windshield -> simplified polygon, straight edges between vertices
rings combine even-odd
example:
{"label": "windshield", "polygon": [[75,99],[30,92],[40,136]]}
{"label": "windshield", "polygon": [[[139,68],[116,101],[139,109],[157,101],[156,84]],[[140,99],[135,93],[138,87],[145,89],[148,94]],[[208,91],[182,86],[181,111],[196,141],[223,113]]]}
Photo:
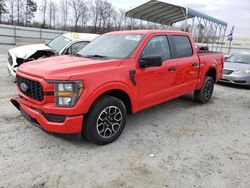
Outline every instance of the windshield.
{"label": "windshield", "polygon": [[250,64],[250,54],[235,54],[233,55],[226,60],[226,62],[238,63],[249,64]]}
{"label": "windshield", "polygon": [[72,41],[68,38],[62,35],[58,37],[49,42],[48,45],[50,47],[56,52],[58,53],[70,42]]}
{"label": "windshield", "polygon": [[144,35],[134,34],[106,34],[108,35],[103,35],[90,43],[84,48],[77,53],[78,54],[84,57],[97,57],[102,58],[106,57],[107,58],[122,59],[130,57],[133,52],[142,39],[143,39]]}

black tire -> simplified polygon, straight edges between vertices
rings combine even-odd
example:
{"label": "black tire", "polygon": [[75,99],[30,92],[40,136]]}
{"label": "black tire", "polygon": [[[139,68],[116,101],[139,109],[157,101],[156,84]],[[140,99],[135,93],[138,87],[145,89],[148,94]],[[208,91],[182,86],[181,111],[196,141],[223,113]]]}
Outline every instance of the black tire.
{"label": "black tire", "polygon": [[126,108],[123,102],[119,99],[115,97],[109,96],[104,96],[100,98],[93,104],[93,105],[88,113],[83,125],[83,133],[86,138],[93,143],[101,145],[109,144],[118,138],[122,132],[124,128],[126,123],[126,119],[127,115]]}
{"label": "black tire", "polygon": [[206,76],[208,77],[205,77],[202,87],[200,90],[196,90],[194,93],[194,97],[195,101],[202,103],[207,103],[211,98],[213,93],[214,87],[214,81],[212,77]]}

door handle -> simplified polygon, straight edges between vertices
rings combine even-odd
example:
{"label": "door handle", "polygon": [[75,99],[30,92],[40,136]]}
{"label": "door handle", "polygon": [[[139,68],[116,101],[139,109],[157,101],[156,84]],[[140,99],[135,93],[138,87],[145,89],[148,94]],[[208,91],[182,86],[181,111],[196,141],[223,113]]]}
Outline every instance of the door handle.
{"label": "door handle", "polygon": [[176,71],[176,67],[171,67],[167,70],[171,72]]}
{"label": "door handle", "polygon": [[197,63],[193,63],[192,66],[195,67],[199,66],[199,64]]}

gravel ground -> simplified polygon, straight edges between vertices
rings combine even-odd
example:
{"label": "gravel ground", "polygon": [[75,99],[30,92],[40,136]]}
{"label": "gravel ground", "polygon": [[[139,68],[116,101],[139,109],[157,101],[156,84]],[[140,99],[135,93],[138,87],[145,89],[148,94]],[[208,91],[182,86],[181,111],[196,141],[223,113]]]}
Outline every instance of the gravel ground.
{"label": "gravel ground", "polygon": [[19,112],[9,102],[10,97],[16,95],[15,86],[6,69],[6,51],[8,47],[0,46],[0,104],[0,187],[105,187],[109,188],[114,187],[175,187],[179,188],[186,187],[207,187],[232,188],[239,187],[250,188],[250,90],[226,85],[216,85],[214,95],[210,103],[205,105],[201,105],[194,102],[191,94],[135,114],[128,117],[127,125],[123,133],[118,140],[109,145],[99,146],[92,144],[85,140],[81,140],[75,137],[49,134],[44,132],[28,123],[21,117]]}

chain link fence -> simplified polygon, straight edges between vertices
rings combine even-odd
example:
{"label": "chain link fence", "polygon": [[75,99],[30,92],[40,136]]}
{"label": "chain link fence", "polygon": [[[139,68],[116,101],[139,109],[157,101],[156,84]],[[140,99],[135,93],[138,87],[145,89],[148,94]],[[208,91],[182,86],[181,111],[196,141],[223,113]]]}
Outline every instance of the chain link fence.
{"label": "chain link fence", "polygon": [[18,26],[6,25],[0,24],[0,44],[6,44],[13,45],[17,45],[18,41],[21,41],[26,39],[30,41],[32,44],[32,40],[30,39],[34,39],[34,41],[38,40],[42,40],[45,41],[53,39],[59,35],[60,35],[66,32],[65,31],[55,30],[44,29],[27,27]]}

